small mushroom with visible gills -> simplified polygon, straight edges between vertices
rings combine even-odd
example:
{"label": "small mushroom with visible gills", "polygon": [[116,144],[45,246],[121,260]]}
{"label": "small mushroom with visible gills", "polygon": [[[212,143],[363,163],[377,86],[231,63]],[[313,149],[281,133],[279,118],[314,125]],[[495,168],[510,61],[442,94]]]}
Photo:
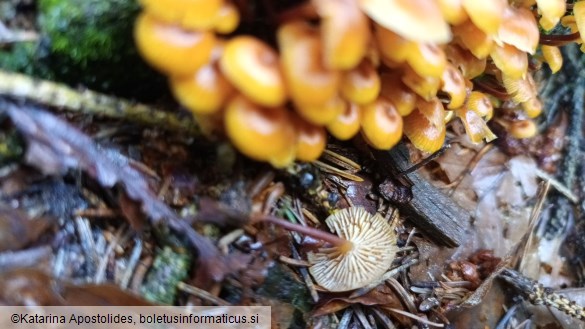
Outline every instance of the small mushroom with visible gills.
{"label": "small mushroom with visible gills", "polygon": [[429,101],[421,99],[417,99],[415,110],[409,115],[404,118],[404,133],[416,148],[427,153],[432,153],[438,151],[444,144],[446,133],[445,119],[446,115],[441,101],[436,97]]}
{"label": "small mushroom with visible gills", "polygon": [[346,291],[361,288],[377,280],[390,268],[398,249],[396,245],[397,237],[391,225],[379,214],[372,215],[362,207],[352,207],[337,211],[326,219],[326,223],[330,230],[349,242],[344,245],[321,248],[316,252],[307,253],[310,265],[309,271],[317,284],[330,291]]}

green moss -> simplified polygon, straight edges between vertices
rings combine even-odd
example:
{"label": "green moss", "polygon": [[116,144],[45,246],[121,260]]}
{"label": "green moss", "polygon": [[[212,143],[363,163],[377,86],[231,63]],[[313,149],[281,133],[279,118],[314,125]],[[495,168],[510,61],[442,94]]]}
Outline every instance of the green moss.
{"label": "green moss", "polygon": [[134,0],[39,0],[39,25],[44,34],[50,39],[52,53],[65,55],[82,67],[94,61],[110,61],[117,62],[126,56],[135,54],[134,47],[128,47],[128,42],[132,40],[132,32],[133,22],[139,10],[139,4]]}
{"label": "green moss", "polygon": [[17,43],[6,49],[0,50],[0,68],[32,75],[42,78],[64,82],[74,87],[81,85],[99,91],[119,96],[135,98],[145,101],[150,101],[167,92],[166,82],[163,76],[155,72],[143,62],[134,45],[133,34],[134,21],[140,10],[137,0],[39,0],[37,22],[40,38],[38,42]]}
{"label": "green moss", "polygon": [[183,252],[178,252],[169,247],[165,247],[156,253],[155,259],[142,287],[142,294],[147,300],[158,303],[170,305],[174,303],[177,292],[177,284],[187,278],[188,273],[191,263],[191,256]]}
{"label": "green moss", "polygon": [[302,312],[309,312],[311,309],[311,298],[306,285],[296,280],[292,274],[289,268],[281,264],[276,264],[269,269],[269,270],[264,283],[258,288],[257,292],[259,295],[274,299],[293,305],[297,309]]}

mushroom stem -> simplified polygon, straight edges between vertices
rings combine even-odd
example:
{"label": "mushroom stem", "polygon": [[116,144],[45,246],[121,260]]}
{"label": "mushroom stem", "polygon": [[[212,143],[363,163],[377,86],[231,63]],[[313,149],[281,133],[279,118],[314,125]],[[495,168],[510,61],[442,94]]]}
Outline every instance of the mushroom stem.
{"label": "mushroom stem", "polygon": [[351,250],[353,246],[352,242],[327,232],[310,227],[298,225],[277,217],[269,215],[265,215],[261,216],[253,217],[253,222],[266,222],[274,224],[282,227],[286,229],[310,236],[316,239],[321,240],[327,242],[343,251],[347,251]]}
{"label": "mushroom stem", "polygon": [[580,38],[580,32],[576,32],[571,34],[565,35],[549,35],[541,34],[540,36],[539,43],[542,45],[557,46],[561,46],[574,42],[578,41]]}

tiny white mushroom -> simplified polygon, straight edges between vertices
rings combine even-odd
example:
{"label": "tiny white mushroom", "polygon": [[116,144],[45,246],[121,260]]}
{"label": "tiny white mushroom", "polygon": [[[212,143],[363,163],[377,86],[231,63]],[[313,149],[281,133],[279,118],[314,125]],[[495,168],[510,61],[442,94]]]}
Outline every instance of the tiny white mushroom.
{"label": "tiny white mushroom", "polygon": [[396,245],[396,235],[393,229],[385,219],[378,214],[373,215],[361,207],[352,207],[337,211],[326,219],[326,223],[331,231],[350,243],[343,246],[337,247],[320,248],[317,252],[308,253],[308,259],[311,266],[309,270],[317,284],[330,291],[346,291],[356,289],[367,285],[378,279],[389,269],[398,249]]}

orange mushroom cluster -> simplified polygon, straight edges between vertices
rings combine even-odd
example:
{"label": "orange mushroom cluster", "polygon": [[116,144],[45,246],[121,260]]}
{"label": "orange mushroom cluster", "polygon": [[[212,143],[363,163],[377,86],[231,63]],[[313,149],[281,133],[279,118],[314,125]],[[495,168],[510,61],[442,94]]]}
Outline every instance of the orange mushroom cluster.
{"label": "orange mushroom cluster", "polygon": [[[169,77],[171,89],[178,100],[202,122],[219,122],[232,143],[248,157],[283,168],[295,160],[315,161],[325,149],[327,132],[337,139],[346,140],[360,133],[371,146],[378,149],[391,149],[405,135],[418,149],[427,152],[437,151],[444,143],[447,121],[456,116],[461,120],[472,142],[495,139],[486,122],[495,115],[492,98],[474,84],[476,78],[490,74],[505,90],[507,95],[522,108],[513,126],[529,127],[542,110],[529,67],[529,57],[538,51],[540,36],[539,27],[549,31],[560,23],[576,31],[585,29],[585,1],[575,3],[568,9],[564,0],[317,0],[299,1],[298,5],[278,13],[270,20],[278,22],[273,36],[276,41],[273,45],[257,36],[241,34],[236,30],[240,24],[240,11],[231,0],[142,0],[143,11],[136,23],[135,39],[142,56],[154,67]],[[558,47],[554,43],[541,46],[541,55],[555,73],[563,62]],[[536,133],[536,129],[523,129],[527,134],[515,134],[521,138]]]}

